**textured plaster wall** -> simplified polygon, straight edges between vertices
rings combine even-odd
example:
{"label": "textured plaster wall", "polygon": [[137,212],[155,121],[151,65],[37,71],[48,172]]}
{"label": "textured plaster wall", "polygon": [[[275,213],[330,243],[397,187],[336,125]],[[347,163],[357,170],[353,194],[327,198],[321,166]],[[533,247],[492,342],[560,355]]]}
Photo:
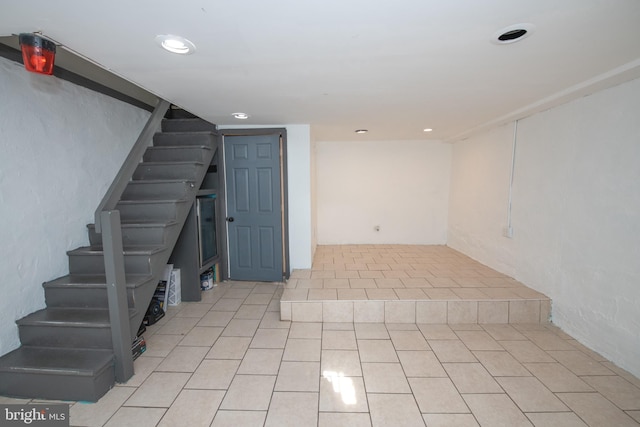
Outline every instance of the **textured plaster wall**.
{"label": "textured plaster wall", "polygon": [[22,65],[0,58],[0,235],[0,335],[0,355],[20,346],[15,320],[44,307],[43,282],[68,274],[68,262],[66,251],[88,243],[86,224],[93,222],[93,213],[147,120],[148,112],[51,76],[42,76],[26,72]]}
{"label": "textured plaster wall", "polygon": [[[317,210],[318,244],[446,244],[448,200],[451,158],[451,145],[435,141],[364,141],[338,142],[318,141],[317,146]],[[376,225],[380,227],[380,231],[375,230]]]}
{"label": "textured plaster wall", "polygon": [[[474,202],[451,204],[450,217],[452,225],[450,232],[452,246],[473,257],[481,245],[486,249],[484,263],[510,274],[509,266],[515,278],[553,298],[552,318],[555,323],[584,344],[640,377],[640,119],[640,80],[635,80],[521,120],[518,129],[513,201],[514,240],[498,238],[499,226],[504,224],[504,197],[477,198]],[[473,153],[486,165],[493,164],[500,168],[510,153],[510,134],[497,131],[454,144],[452,200],[471,199],[474,188],[462,166]],[[483,185],[495,188],[506,188],[504,173],[496,171]],[[458,219],[477,211],[488,211],[484,204],[497,204],[493,213],[462,221]],[[512,253],[510,262],[501,257]]]}

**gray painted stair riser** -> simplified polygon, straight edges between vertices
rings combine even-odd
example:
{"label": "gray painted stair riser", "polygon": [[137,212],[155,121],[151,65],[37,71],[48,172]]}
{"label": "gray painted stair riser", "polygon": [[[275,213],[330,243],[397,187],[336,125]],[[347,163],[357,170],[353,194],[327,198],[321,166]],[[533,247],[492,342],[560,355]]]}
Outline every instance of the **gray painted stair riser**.
{"label": "gray painted stair riser", "polygon": [[[55,307],[100,308],[108,308],[108,302],[106,284],[102,288],[94,287],[70,287],[72,286],[44,287],[46,307]],[[133,307],[135,303],[135,289],[127,288],[127,294],[128,306]]]}
{"label": "gray painted stair riser", "polygon": [[196,146],[192,147],[163,147],[149,147],[146,151],[143,157],[143,161],[157,162],[160,161],[188,161],[205,162],[209,156],[208,152],[211,150],[205,146],[199,147]]}
{"label": "gray painted stair riser", "polygon": [[203,163],[191,162],[186,163],[174,162],[141,162],[138,166],[132,177],[133,180],[142,180],[149,179],[153,180],[162,179],[187,179],[195,181],[196,178],[205,166]]}
{"label": "gray painted stair riser", "polygon": [[[176,222],[165,223],[132,225],[127,224],[122,226],[122,235],[123,245],[127,246],[140,245],[146,246],[151,245],[156,246],[165,244],[167,236],[177,226]],[[102,246],[102,234],[96,233],[94,224],[88,225],[89,241],[91,246]]]}
{"label": "gray painted stair riser", "polygon": [[215,136],[210,132],[170,132],[168,133],[155,133],[153,140],[153,144],[155,147],[168,146],[202,146],[213,147],[215,143]]}
{"label": "gray painted stair riser", "polygon": [[58,326],[26,325],[18,325],[19,335],[22,345],[50,347],[82,348],[105,349],[112,349],[111,327],[79,327],[56,325]]}
{"label": "gray painted stair riser", "polygon": [[178,217],[179,210],[184,210],[188,204],[186,200],[147,201],[136,201],[120,202],[116,205],[116,209],[120,211],[121,221],[135,221],[154,220],[161,221],[176,220]]}
{"label": "gray painted stair riser", "polygon": [[208,122],[201,119],[166,119],[161,122],[162,132],[177,132],[200,131],[217,131],[217,125]]}
{"label": "gray painted stair riser", "polygon": [[121,200],[153,199],[154,200],[180,199],[187,198],[189,192],[195,191],[195,184],[191,181],[153,181],[141,180],[139,181],[130,181],[122,195]]}
{"label": "gray painted stair riser", "polygon": [[[70,274],[105,274],[104,263],[104,259],[101,253],[77,251],[70,251],[68,256],[69,260],[69,270]],[[161,256],[157,253],[149,254],[142,253],[136,254],[127,254],[125,249],[124,263],[125,265],[125,271],[129,274],[152,274],[150,257],[156,257]]]}

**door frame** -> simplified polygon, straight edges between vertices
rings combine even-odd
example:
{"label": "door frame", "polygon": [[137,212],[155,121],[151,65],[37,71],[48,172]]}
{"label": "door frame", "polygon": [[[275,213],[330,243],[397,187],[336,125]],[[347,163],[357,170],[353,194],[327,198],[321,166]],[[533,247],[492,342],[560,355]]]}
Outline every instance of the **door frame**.
{"label": "door frame", "polygon": [[220,129],[220,142],[219,163],[220,188],[219,193],[220,213],[218,223],[223,247],[221,256],[222,276],[223,280],[229,280],[229,257],[228,250],[229,246],[226,217],[227,217],[226,180],[226,169],[224,147],[224,140],[225,136],[246,136],[269,135],[278,135],[280,139],[280,152],[279,159],[281,178],[281,203],[283,262],[283,280],[289,279],[290,275],[289,244],[288,192],[287,155],[287,135],[286,128],[254,128],[250,129]]}

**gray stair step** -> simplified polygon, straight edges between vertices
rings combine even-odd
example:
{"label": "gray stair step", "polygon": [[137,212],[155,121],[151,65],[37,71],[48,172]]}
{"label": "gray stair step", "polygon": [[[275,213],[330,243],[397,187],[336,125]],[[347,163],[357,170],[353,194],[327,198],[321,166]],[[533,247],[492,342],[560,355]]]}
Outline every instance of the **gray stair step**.
{"label": "gray stair step", "polygon": [[211,150],[210,146],[156,146],[147,148],[143,156],[143,161],[146,162],[169,161],[189,161],[204,162],[211,156],[208,154]]}
{"label": "gray stair step", "polygon": [[[111,330],[108,309],[96,308],[45,308],[22,318],[17,321],[20,339],[23,345],[31,346],[77,348],[95,348],[112,349]],[[135,310],[129,309],[130,318],[136,315]]]}
{"label": "gray stair step", "polygon": [[178,216],[179,209],[189,209],[192,202],[183,199],[177,200],[122,200],[117,203],[116,209],[120,211],[121,222],[130,221],[130,222],[147,220],[152,221],[158,221],[175,220]]}
{"label": "gray stair step", "polygon": [[[166,236],[168,232],[177,227],[178,223],[174,220],[160,221],[138,221],[126,220],[121,222],[122,235],[123,245],[127,246],[134,245],[163,245],[166,240]],[[102,245],[102,234],[95,231],[95,224],[87,224],[89,236],[90,245]]]}
{"label": "gray stair step", "polygon": [[18,397],[78,401],[96,401],[114,385],[115,380],[113,352],[109,350],[52,348],[23,346],[7,354],[0,358],[0,395]]}
{"label": "gray stair step", "polygon": [[[103,275],[67,275],[43,284],[47,307],[108,308],[108,303],[106,277]],[[128,304],[132,308],[136,300],[136,292],[151,282],[157,283],[151,275],[127,275],[125,279],[126,281]]]}
{"label": "gray stair step", "polygon": [[199,146],[214,147],[216,136],[213,132],[207,131],[189,131],[185,132],[170,132],[156,133],[153,138],[153,147],[170,146],[178,146],[182,147],[195,146]]}
{"label": "gray stair step", "polygon": [[[67,252],[69,260],[69,268],[70,274],[76,274],[99,275],[105,273],[102,247],[98,246],[89,246],[75,249]],[[142,275],[147,274],[151,274],[151,256],[158,255],[168,249],[164,246],[124,246],[124,258],[125,270],[130,274],[137,274]]]}
{"label": "gray stair step", "polygon": [[217,131],[217,125],[211,123],[201,119],[197,118],[185,118],[183,119],[164,119],[161,124],[163,132],[174,132],[197,131]]}
{"label": "gray stair step", "polygon": [[134,172],[132,179],[134,180],[157,179],[183,179],[194,180],[198,177],[205,165],[204,163],[200,162],[143,162],[139,164]]}
{"label": "gray stair step", "polygon": [[127,185],[121,197],[121,200],[127,200],[150,199],[156,200],[177,199],[186,198],[191,192],[195,191],[195,184],[193,180],[181,179],[163,180],[140,180],[130,181]]}

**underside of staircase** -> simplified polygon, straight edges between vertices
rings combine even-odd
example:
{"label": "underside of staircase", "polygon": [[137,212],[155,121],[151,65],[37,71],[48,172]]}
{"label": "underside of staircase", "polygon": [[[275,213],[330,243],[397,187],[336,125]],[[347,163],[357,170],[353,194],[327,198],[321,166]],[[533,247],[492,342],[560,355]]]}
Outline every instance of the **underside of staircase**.
{"label": "underside of staircase", "polygon": [[[115,384],[114,355],[107,292],[107,283],[101,233],[97,232],[94,224],[89,224],[88,229],[90,245],[69,251],[69,274],[43,284],[47,307],[16,321],[22,346],[0,358],[0,395],[16,397],[96,401]],[[184,113],[178,118],[162,119],[161,130],[153,135],[153,145],[148,146],[115,207],[120,212],[125,271],[127,307],[130,321],[131,337],[135,337],[189,212],[217,148],[217,126]]]}

